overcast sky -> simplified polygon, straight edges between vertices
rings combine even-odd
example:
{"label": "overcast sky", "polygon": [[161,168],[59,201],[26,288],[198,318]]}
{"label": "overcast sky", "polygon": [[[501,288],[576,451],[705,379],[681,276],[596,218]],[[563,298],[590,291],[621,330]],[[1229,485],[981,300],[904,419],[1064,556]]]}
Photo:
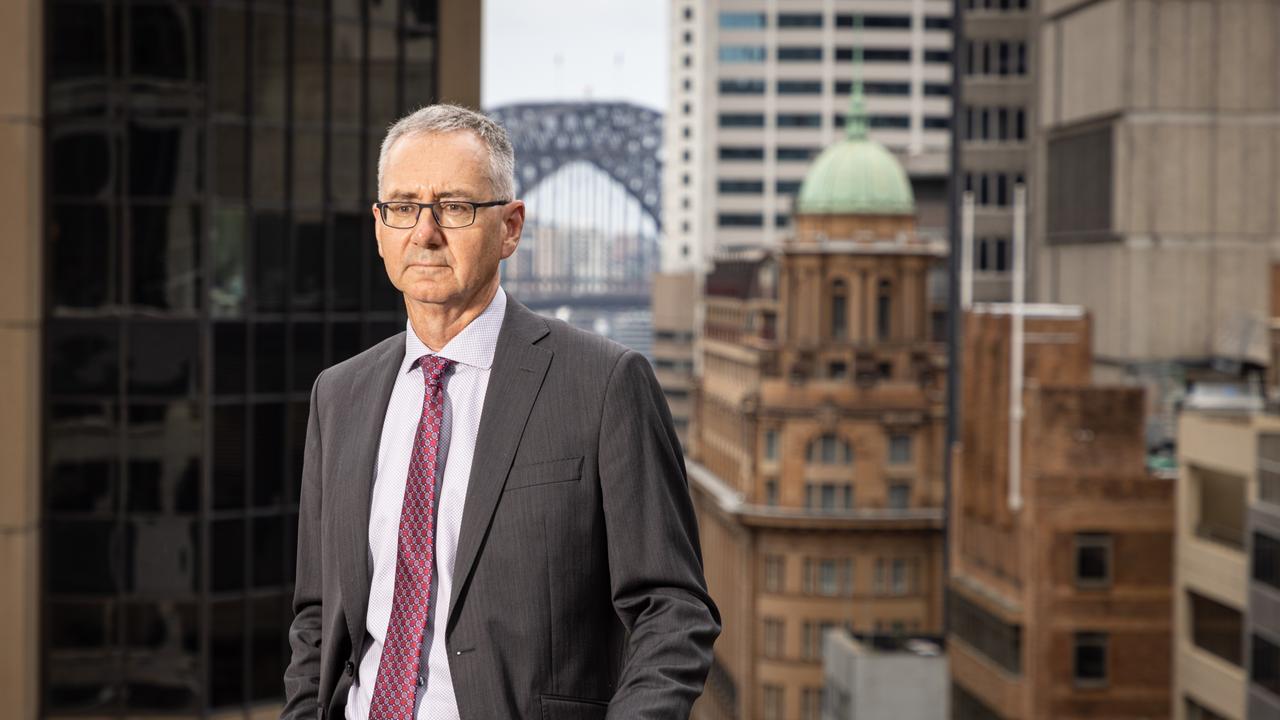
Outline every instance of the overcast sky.
{"label": "overcast sky", "polygon": [[563,99],[629,100],[659,110],[665,110],[667,82],[667,0],[483,0],[484,29],[482,79],[482,104],[487,109],[517,101]]}

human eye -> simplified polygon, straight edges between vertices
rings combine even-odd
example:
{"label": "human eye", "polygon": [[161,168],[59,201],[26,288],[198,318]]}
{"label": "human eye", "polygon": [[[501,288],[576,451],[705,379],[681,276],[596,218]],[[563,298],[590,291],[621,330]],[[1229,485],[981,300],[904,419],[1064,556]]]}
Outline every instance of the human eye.
{"label": "human eye", "polygon": [[391,203],[386,206],[393,213],[399,215],[406,215],[416,213],[417,209],[417,205],[410,203]]}

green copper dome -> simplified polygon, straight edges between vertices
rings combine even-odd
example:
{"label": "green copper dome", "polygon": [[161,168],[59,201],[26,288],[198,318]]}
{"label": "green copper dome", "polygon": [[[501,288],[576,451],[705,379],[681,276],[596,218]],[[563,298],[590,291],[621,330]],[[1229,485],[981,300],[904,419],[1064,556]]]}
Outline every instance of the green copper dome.
{"label": "green copper dome", "polygon": [[[793,212],[801,214],[915,215],[913,191],[909,180],[901,165],[884,146],[868,137],[861,76],[862,52],[861,42],[854,45],[854,79],[851,90],[849,111],[846,117],[845,138],[822,152],[809,170],[796,198]],[[861,30],[860,16],[855,23],[855,33]]]}
{"label": "green copper dome", "polygon": [[807,214],[915,215],[914,198],[910,182],[903,168],[889,151],[876,141],[864,137],[844,139],[823,151],[808,171],[795,201],[795,212]]}

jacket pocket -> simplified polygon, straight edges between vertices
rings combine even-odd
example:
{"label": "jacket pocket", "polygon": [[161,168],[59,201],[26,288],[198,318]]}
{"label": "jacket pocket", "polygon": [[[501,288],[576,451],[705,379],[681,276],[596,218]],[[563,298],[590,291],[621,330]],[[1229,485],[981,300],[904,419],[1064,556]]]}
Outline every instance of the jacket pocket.
{"label": "jacket pocket", "polygon": [[506,490],[563,482],[575,482],[579,480],[581,475],[582,456],[518,465],[511,468],[505,487]]}
{"label": "jacket pocket", "polygon": [[607,702],[596,700],[544,694],[540,696],[541,708],[541,720],[601,720],[606,717],[608,706]]}

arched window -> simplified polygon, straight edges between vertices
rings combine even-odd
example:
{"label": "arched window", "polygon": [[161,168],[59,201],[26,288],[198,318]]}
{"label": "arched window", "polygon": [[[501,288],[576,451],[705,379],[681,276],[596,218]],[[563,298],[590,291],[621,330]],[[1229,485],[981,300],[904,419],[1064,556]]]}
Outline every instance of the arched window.
{"label": "arched window", "polygon": [[834,340],[843,340],[847,338],[847,311],[848,295],[845,282],[841,279],[836,279],[831,283],[830,305],[830,337]]}
{"label": "arched window", "polygon": [[884,340],[890,339],[891,333],[891,283],[887,280],[880,280],[878,284],[877,301],[877,335],[879,339]]}
{"label": "arched window", "polygon": [[807,449],[807,463],[815,465],[848,465],[853,463],[853,454],[852,449],[848,443],[834,434],[827,433],[810,442]]}

